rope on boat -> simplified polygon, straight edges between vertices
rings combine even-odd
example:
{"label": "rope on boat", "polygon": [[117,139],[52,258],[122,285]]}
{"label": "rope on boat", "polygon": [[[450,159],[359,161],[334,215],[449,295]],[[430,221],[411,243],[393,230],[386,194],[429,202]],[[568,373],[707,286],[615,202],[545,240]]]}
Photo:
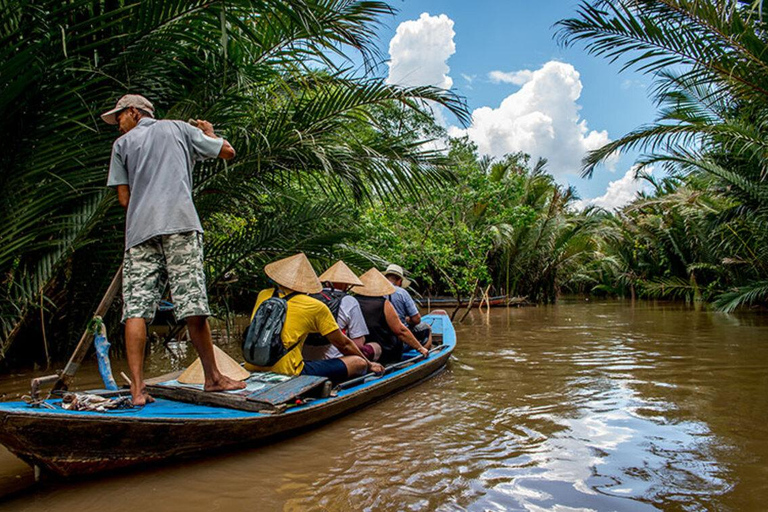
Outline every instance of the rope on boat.
{"label": "rope on boat", "polygon": [[41,408],[54,409],[56,408],[45,400],[48,398],[38,398],[40,397],[35,398],[29,395],[25,395],[21,397],[23,401],[27,403],[30,407],[35,408]]}
{"label": "rope on boat", "polygon": [[66,410],[104,412],[115,409],[123,409],[132,408],[133,406],[130,396],[123,396],[112,398],[86,393],[64,393],[61,403],[61,407]]}

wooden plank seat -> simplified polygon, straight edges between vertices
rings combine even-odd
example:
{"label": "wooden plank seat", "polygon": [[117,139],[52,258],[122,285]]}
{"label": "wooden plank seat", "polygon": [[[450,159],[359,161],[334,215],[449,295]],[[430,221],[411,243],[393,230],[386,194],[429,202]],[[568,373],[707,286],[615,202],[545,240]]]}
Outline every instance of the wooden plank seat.
{"label": "wooden plank seat", "polygon": [[326,378],[306,375],[292,377],[265,372],[252,374],[246,381],[247,387],[241,390],[221,392],[205,392],[202,385],[192,385],[182,384],[175,380],[152,384],[147,384],[147,391],[154,396],[189,403],[222,407],[255,412],[273,413],[282,411],[287,404],[306,397],[326,397],[330,391],[330,383]]}

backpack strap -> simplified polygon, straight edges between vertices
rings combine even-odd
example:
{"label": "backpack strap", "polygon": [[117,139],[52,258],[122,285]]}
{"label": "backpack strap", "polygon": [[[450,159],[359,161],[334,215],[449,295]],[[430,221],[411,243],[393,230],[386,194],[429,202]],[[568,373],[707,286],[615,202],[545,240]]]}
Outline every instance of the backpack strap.
{"label": "backpack strap", "polygon": [[[301,340],[299,340],[286,349],[285,353],[271,366],[275,365],[281,360],[296,347],[300,344]],[[287,302],[292,298],[296,296],[301,294],[301,292],[295,291],[281,298]],[[276,287],[274,290],[272,298],[279,297],[279,289]]]}
{"label": "backpack strap", "polygon": [[295,291],[294,291],[282,298],[287,302],[292,298],[303,293]]}
{"label": "backpack strap", "polygon": [[[281,298],[286,301],[288,301],[289,300],[295,296],[301,294],[301,292],[295,291],[294,291]],[[273,290],[272,298],[280,298],[279,295],[279,287],[275,287]]]}

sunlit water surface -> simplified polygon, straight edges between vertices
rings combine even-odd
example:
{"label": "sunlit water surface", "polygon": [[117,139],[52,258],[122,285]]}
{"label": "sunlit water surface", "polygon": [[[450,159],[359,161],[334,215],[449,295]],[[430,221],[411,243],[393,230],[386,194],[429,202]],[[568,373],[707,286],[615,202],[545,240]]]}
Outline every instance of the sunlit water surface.
{"label": "sunlit water surface", "polygon": [[[3,510],[217,511],[256,510],[558,510],[766,510],[768,503],[768,315],[753,312],[736,316],[693,310],[681,306],[618,302],[564,302],[556,306],[476,312],[457,328],[459,344],[446,371],[432,380],[313,431],[270,446],[82,481],[68,482],[49,479],[35,485],[31,468],[0,448],[0,505]],[[152,348],[147,373],[158,374],[189,364],[195,353],[181,345],[167,349],[159,344]],[[2,377],[0,389],[10,399],[27,390],[30,373]],[[92,367],[79,377],[80,388],[92,387],[99,381]],[[234,356],[239,348],[223,339],[219,342]],[[125,362],[115,361],[116,371],[124,369]]]}

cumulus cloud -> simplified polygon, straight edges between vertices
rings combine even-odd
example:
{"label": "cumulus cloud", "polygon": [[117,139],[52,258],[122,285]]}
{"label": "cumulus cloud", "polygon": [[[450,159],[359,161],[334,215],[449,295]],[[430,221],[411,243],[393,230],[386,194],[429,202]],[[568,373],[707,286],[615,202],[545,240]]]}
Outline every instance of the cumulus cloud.
{"label": "cumulus cloud", "polygon": [[390,57],[388,83],[406,86],[421,86],[430,85],[448,89],[452,88],[453,80],[448,74],[450,70],[447,61],[455,52],[453,21],[444,14],[433,16],[423,12],[418,20],[411,20],[400,23],[389,45]]}
{"label": "cumulus cloud", "polygon": [[494,83],[508,83],[521,86],[530,81],[533,77],[533,73],[529,70],[524,70],[509,72],[505,72],[494,70],[489,73],[489,79]]}
{"label": "cumulus cloud", "polygon": [[[481,153],[499,157],[512,152],[522,151],[529,154],[535,159],[541,157],[549,159],[549,172],[558,177],[579,172],[582,159],[588,151],[599,148],[610,141],[607,131],[589,131],[586,120],[580,118],[578,100],[582,91],[580,75],[572,65],[556,61],[551,61],[534,71],[525,70],[494,75],[498,81],[523,84],[519,90],[503,100],[498,108],[480,107],[473,112],[471,125],[468,129],[450,128],[450,136],[467,136],[477,144]],[[618,155],[606,164],[610,168],[615,165]]]}
{"label": "cumulus cloud", "polygon": [[[635,178],[637,171],[637,166],[634,166],[626,172],[622,178],[610,182],[607,186],[605,194],[596,198],[578,201],[573,205],[576,209],[580,210],[589,206],[597,206],[609,210],[616,210],[630,203],[636,198],[638,193],[648,189],[648,183],[640,179]],[[644,169],[645,174],[652,174],[653,166]]]}

